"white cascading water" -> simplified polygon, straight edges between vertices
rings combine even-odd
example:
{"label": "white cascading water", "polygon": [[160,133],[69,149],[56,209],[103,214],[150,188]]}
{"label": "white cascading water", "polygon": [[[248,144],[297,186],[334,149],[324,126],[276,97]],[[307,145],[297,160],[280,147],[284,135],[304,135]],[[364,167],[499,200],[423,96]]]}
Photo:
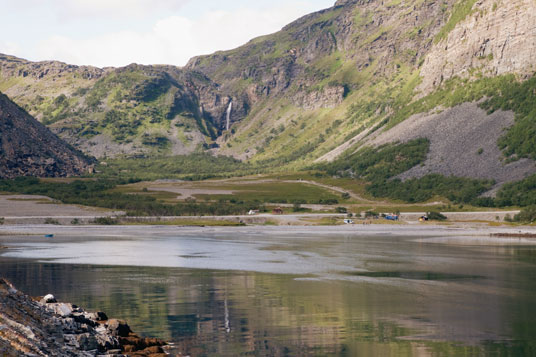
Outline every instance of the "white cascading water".
{"label": "white cascading water", "polygon": [[230,120],[232,109],[232,99],[229,103],[229,105],[226,112],[226,130],[228,131],[230,127]]}

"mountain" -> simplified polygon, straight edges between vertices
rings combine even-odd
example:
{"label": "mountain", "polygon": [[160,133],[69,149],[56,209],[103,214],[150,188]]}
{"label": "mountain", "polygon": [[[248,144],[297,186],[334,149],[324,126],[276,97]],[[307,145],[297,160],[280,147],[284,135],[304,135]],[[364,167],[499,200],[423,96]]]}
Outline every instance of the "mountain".
{"label": "mountain", "polygon": [[171,66],[145,66],[133,64],[122,68],[99,68],[84,66],[74,66],[54,61],[34,63],[11,56],[0,55],[0,89],[65,140],[83,151],[96,157],[143,154],[187,154],[212,144],[223,128],[229,99],[220,93],[218,85],[200,73],[187,71]]}
{"label": "mountain", "polygon": [[13,178],[21,176],[60,177],[78,175],[91,169],[92,161],[65,143],[44,126],[15,104],[6,96],[0,93],[0,178]]}
{"label": "mountain", "polygon": [[122,68],[77,67],[55,62],[34,63],[9,56],[0,56],[0,88],[59,135],[82,150],[98,157],[123,154],[166,155],[206,150],[270,165],[303,168],[318,162],[340,160],[367,147],[406,142],[424,137],[430,142],[425,161],[399,177],[406,179],[434,173],[495,180],[499,184],[524,178],[535,172],[536,146],[533,139],[536,129],[534,119],[536,85],[534,81],[536,42],[536,3],[531,0],[390,0],[338,0],[333,7],[303,17],[273,34],[257,38],[236,49],[193,58],[185,67],[132,65]]}

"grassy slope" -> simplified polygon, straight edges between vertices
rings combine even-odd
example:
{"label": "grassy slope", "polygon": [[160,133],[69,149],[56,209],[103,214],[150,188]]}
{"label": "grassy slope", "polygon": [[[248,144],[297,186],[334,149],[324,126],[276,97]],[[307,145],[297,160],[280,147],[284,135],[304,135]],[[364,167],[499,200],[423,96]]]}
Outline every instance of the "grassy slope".
{"label": "grassy slope", "polygon": [[[330,86],[346,86],[349,92],[342,104],[334,108],[325,108],[306,110],[295,105],[292,97],[299,89],[293,86],[281,97],[269,98],[252,110],[248,118],[236,126],[236,135],[230,137],[224,149],[227,153],[252,151],[258,153],[253,158],[254,162],[264,162],[273,165],[286,165],[290,168],[297,168],[309,165],[311,161],[333,149],[358,133],[366,127],[370,127],[411,101],[414,88],[419,84],[419,61],[417,52],[424,41],[423,29],[432,25],[427,21],[408,33],[399,29],[399,33],[392,30],[397,26],[377,27],[372,25],[373,12],[355,10],[353,17],[352,35],[357,48],[353,47],[347,50],[341,49],[320,57],[307,64],[306,78],[314,78],[314,85],[306,87],[308,92],[321,91]],[[370,58],[370,64],[361,69],[357,68],[354,57],[356,51],[364,51],[373,46],[372,42],[379,41],[389,36],[394,37],[395,41],[407,48],[391,58],[393,70],[385,70],[380,58]],[[333,11],[308,20],[306,26],[313,28],[321,25],[336,33],[338,17],[347,15],[338,11]],[[421,0],[396,4],[389,10],[384,9],[386,15],[398,14],[402,23],[410,15],[413,6],[425,6]],[[252,46],[256,46],[260,43],[275,40],[280,48],[291,48],[295,44],[284,36],[290,37],[288,33],[280,33],[268,39],[264,38],[256,40]],[[228,68],[222,65],[215,75],[223,78]]]}
{"label": "grassy slope", "polygon": [[[164,68],[131,65],[127,67],[106,72],[100,79],[89,79],[82,77],[78,71],[46,76],[38,80],[30,76],[5,77],[0,75],[0,89],[11,96],[16,102],[38,118],[45,124],[57,129],[65,135],[74,137],[74,141],[89,140],[98,134],[104,134],[120,145],[132,143],[154,154],[169,154],[171,136],[176,136],[186,147],[191,143],[189,139],[199,133],[205,140],[193,144],[200,144],[211,141],[216,135],[212,122],[199,115],[197,104],[188,97],[187,92],[179,83],[181,78],[172,78],[183,74],[175,68],[169,76]],[[185,79],[199,82],[204,86],[203,77]],[[184,97],[180,106],[176,106],[176,98]],[[28,64],[22,61],[19,68],[24,69]]]}

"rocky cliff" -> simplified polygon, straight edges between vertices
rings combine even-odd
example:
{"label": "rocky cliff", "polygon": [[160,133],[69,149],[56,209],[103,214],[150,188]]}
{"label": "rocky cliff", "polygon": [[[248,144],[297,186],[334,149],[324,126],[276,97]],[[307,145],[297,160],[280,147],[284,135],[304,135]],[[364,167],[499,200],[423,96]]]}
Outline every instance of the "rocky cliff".
{"label": "rocky cliff", "polygon": [[19,176],[29,176],[54,177],[78,175],[91,169],[91,160],[61,140],[43,125],[38,122],[4,95],[0,93],[0,178],[13,178]]}
{"label": "rocky cliff", "polygon": [[457,24],[445,38],[437,41],[426,56],[421,72],[422,82],[418,88],[427,94],[447,80],[458,76],[467,78],[472,76],[476,73],[491,77],[511,73],[515,73],[525,78],[533,75],[536,69],[536,2],[529,0],[482,0],[475,3],[467,17]]}

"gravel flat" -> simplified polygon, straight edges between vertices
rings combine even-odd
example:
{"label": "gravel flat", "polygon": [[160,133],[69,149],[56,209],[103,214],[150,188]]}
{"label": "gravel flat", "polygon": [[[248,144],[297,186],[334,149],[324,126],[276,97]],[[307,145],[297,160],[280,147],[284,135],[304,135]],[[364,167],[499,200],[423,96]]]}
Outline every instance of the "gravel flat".
{"label": "gravel flat", "polygon": [[0,217],[32,217],[36,216],[57,217],[67,216],[88,217],[112,215],[118,213],[107,210],[81,206],[56,203],[50,198],[45,196],[29,195],[0,195]]}

